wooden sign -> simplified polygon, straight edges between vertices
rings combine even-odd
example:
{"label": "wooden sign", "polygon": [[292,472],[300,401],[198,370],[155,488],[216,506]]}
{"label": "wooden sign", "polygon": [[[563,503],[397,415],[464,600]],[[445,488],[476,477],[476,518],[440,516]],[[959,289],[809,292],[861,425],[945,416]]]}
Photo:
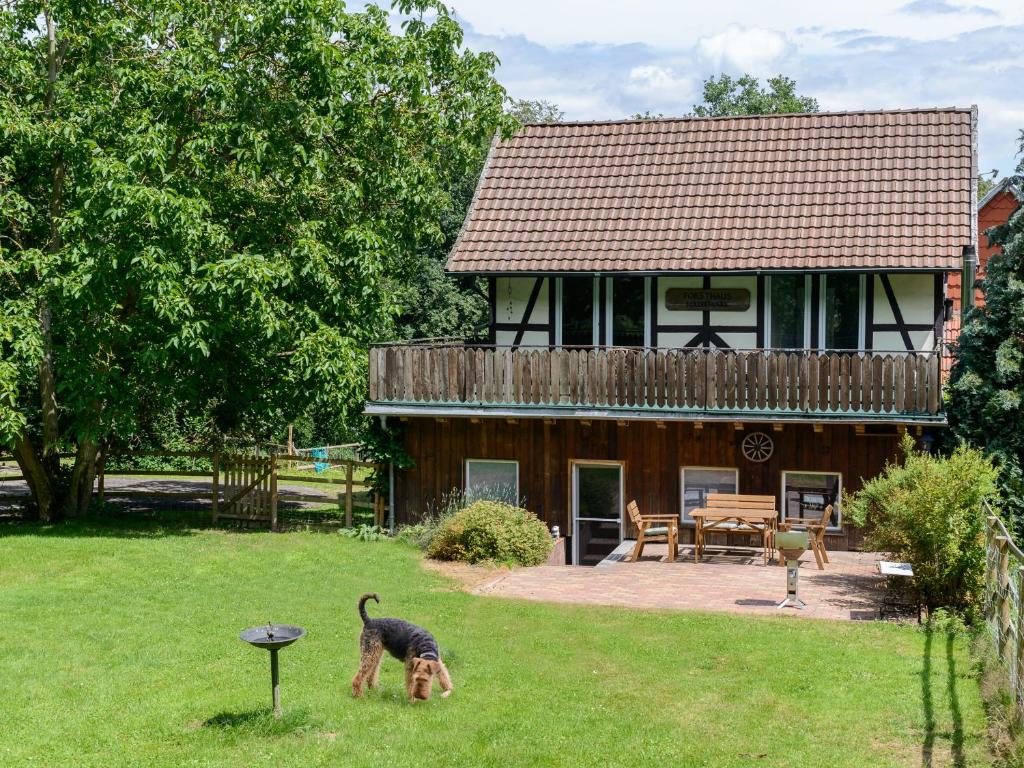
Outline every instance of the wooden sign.
{"label": "wooden sign", "polygon": [[675,287],[666,289],[665,298],[666,309],[676,311],[744,311],[750,308],[750,289],[738,288],[689,288]]}

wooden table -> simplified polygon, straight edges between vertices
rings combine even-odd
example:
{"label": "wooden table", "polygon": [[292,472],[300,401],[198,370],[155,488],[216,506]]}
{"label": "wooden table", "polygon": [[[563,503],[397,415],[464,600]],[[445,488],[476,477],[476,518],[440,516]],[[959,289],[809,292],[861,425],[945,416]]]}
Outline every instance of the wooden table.
{"label": "wooden table", "polygon": [[699,562],[704,549],[704,536],[706,531],[716,531],[734,533],[761,533],[764,552],[764,563],[768,564],[769,554],[774,555],[774,534],[777,529],[778,517],[778,510],[770,509],[736,508],[716,508],[711,509],[699,508],[692,511],[691,515],[696,524],[695,539],[695,562]]}

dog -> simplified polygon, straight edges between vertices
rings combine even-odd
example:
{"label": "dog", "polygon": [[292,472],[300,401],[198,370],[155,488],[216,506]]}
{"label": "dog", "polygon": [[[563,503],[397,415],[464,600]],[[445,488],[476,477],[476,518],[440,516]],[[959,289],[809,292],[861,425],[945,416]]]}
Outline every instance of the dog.
{"label": "dog", "polygon": [[352,683],[352,691],[355,698],[362,697],[365,687],[376,687],[385,650],[405,664],[406,691],[410,702],[429,699],[435,676],[442,689],[442,697],[448,697],[453,689],[448,671],[441,659],[436,641],[428,631],[407,621],[394,618],[372,618],[367,615],[365,605],[368,600],[380,601],[376,593],[363,594],[358,603],[358,610],[363,623],[363,628],[360,635],[360,664]]}

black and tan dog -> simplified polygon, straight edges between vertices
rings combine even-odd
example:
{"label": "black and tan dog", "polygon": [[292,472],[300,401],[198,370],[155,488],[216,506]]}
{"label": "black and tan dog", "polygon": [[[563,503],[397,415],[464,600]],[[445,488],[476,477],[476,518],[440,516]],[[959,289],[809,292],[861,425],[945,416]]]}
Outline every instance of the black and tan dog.
{"label": "black and tan dog", "polygon": [[352,682],[353,697],[360,698],[364,691],[364,686],[376,687],[384,650],[405,663],[406,688],[410,702],[429,699],[435,675],[443,691],[442,696],[447,697],[452,691],[452,684],[447,670],[441,659],[436,641],[427,630],[403,620],[392,618],[371,618],[366,614],[365,603],[371,599],[380,603],[378,594],[365,594],[359,599],[358,607],[363,626],[360,638],[360,666]]}

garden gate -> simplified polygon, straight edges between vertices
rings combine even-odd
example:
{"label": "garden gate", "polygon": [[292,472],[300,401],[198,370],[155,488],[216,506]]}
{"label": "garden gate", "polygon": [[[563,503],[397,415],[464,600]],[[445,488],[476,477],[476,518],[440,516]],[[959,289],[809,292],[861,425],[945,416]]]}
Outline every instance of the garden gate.
{"label": "garden gate", "polygon": [[[215,522],[222,519],[228,519],[249,522],[269,523],[272,530],[277,530],[277,460],[275,456],[263,457],[232,454],[215,455],[213,498],[217,499],[218,491],[222,492],[223,501],[216,504],[213,517]],[[221,489],[216,487],[219,482]]]}

